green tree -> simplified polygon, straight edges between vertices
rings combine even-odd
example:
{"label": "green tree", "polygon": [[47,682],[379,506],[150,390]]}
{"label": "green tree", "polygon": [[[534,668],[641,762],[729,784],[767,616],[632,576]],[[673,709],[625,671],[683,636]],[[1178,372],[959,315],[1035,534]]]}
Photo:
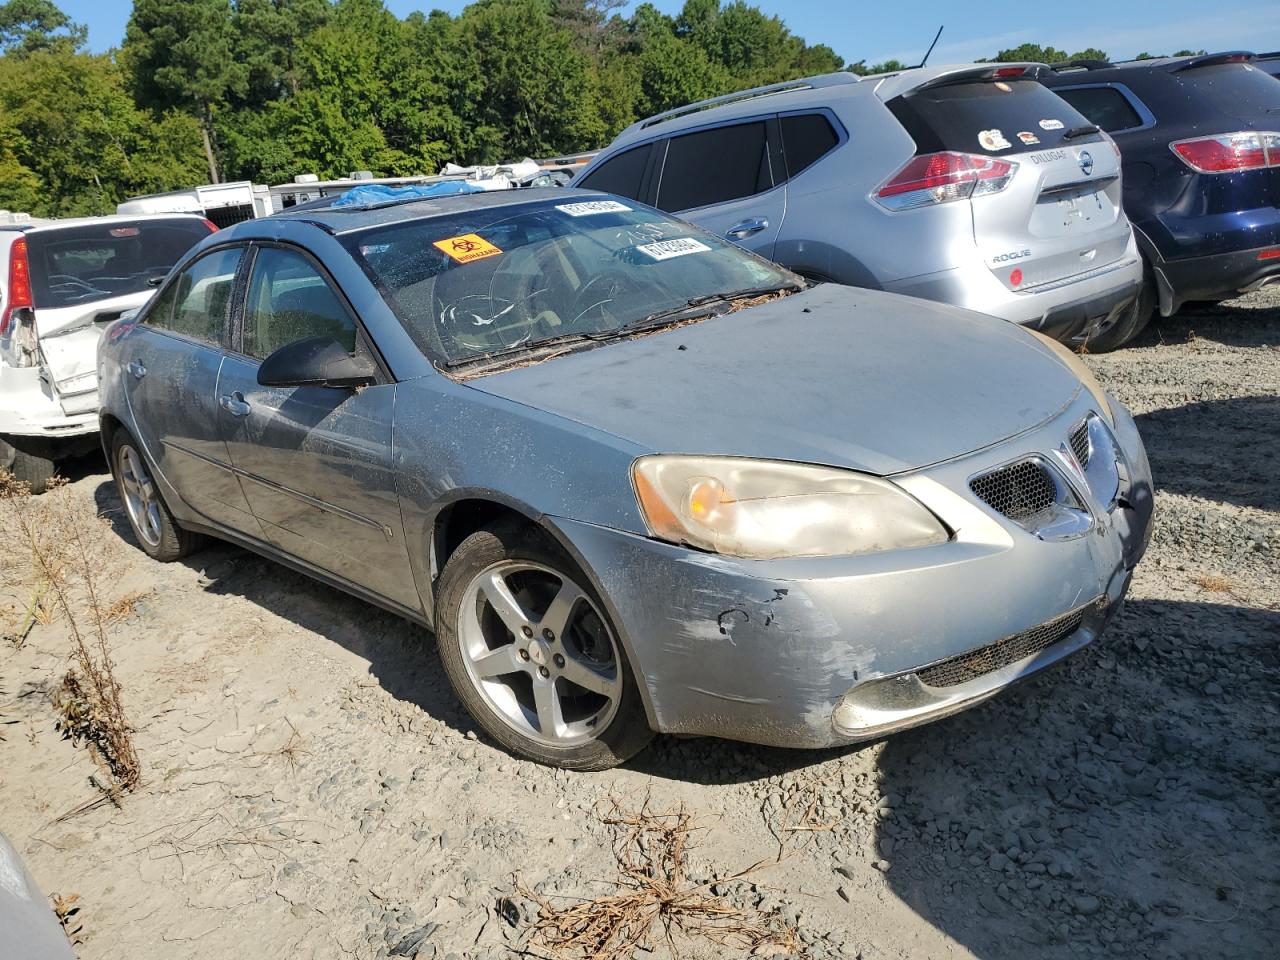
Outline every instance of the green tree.
{"label": "green tree", "polygon": [[22,55],[57,48],[73,51],[83,46],[87,38],[87,27],[74,22],[50,0],[11,0],[0,4],[0,53]]}
{"label": "green tree", "polygon": [[1070,54],[1051,46],[1043,46],[1027,43],[1014,48],[998,51],[993,58],[981,62],[1035,62],[1051,64],[1077,60],[1096,60],[1105,61],[1109,59],[1105,52],[1097,48],[1090,48]]}
{"label": "green tree", "polygon": [[246,71],[242,105],[259,106],[287,95],[296,95],[298,91],[299,68],[297,56],[298,43],[325,23],[332,10],[329,0],[236,0],[234,15],[234,39],[233,54]]}
{"label": "green tree", "polygon": [[907,65],[896,59],[891,59],[868,66],[863,59],[851,64],[846,68],[851,72],[861,76],[868,76],[896,72],[908,69]]}
{"label": "green tree", "polygon": [[135,0],[120,56],[138,103],[159,113],[176,108],[198,119],[212,182],[220,180],[214,133],[214,117],[232,95],[244,95],[249,69],[234,56],[236,35],[230,0]]}

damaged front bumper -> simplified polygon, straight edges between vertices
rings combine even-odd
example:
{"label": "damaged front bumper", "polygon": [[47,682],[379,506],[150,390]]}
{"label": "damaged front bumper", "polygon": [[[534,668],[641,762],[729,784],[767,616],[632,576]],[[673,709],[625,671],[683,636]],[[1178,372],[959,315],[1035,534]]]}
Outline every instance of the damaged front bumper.
{"label": "damaged front bumper", "polygon": [[593,576],[626,646],[655,730],[795,747],[821,747],[873,738],[963,709],[1069,655],[1095,639],[1118,609],[1150,535],[1152,496],[1149,466],[1133,419],[1113,401],[1114,434],[1124,456],[1121,487],[1115,504],[1088,503],[1092,521],[1086,533],[1066,539],[1041,539],[999,515],[970,492],[967,480],[980,468],[1054,450],[1090,407],[1087,392],[1052,422],[991,449],[894,479],[939,515],[956,534],[948,544],[862,556],[755,561],[702,553],[612,529],[564,519],[552,520]]}

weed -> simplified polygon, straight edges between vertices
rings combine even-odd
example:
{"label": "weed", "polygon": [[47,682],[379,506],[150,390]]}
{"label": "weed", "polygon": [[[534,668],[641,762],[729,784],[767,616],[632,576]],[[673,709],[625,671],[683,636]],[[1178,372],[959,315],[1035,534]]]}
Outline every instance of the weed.
{"label": "weed", "polygon": [[83,923],[80,917],[80,895],[75,892],[64,897],[56,893],[51,896],[52,907],[60,925],[69,942],[74,946],[84,944]]}
{"label": "weed", "polygon": [[737,907],[723,896],[725,887],[768,865],[765,860],[736,873],[699,882],[686,876],[686,855],[695,847],[694,834],[699,830],[684,807],[672,812],[656,813],[645,802],[638,811],[625,812],[615,799],[602,821],[619,832],[615,853],[619,872],[615,893],[558,905],[516,883],[518,892],[538,905],[538,914],[529,931],[529,941],[549,951],[551,957],[584,960],[629,960],[639,951],[653,950],[655,934],[665,938],[674,957],[683,954],[674,938],[706,940],[738,956],[794,953],[798,947],[796,931],[777,914]]}
{"label": "weed", "polygon": [[1193,582],[1207,592],[1231,594],[1235,592],[1235,584],[1227,578],[1214,574],[1197,574],[1192,577]]}

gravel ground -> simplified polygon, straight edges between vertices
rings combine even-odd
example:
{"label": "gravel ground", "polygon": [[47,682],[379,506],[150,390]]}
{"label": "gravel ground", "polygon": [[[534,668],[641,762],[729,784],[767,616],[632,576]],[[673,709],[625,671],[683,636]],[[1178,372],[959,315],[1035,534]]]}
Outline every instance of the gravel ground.
{"label": "gravel ground", "polygon": [[[114,633],[113,647],[144,766],[144,785],[122,802],[64,816],[94,796],[88,755],[57,736],[47,694],[64,671],[69,639],[60,624],[37,626],[21,649],[0,650],[0,823],[47,892],[81,894],[85,960],[272,957],[509,958],[527,930],[532,905],[515,893],[515,879],[542,893],[592,897],[612,890],[614,836],[596,806],[611,797],[664,810],[683,805],[705,824],[689,872],[707,880],[783,854],[781,862],[714,889],[735,904],[777,913],[797,926],[808,957],[1273,957],[1280,934],[1280,697],[1280,288],[1166,320],[1129,349],[1087,361],[1139,417],[1158,487],[1155,537],[1123,611],[1100,641],[1060,667],[964,714],[877,744],[833,752],[786,752],[708,740],[662,739],[625,768],[603,774],[564,774],[513,759],[477,737],[423,649],[430,637],[391,616],[231,547],[215,546],[181,564],[156,566],[134,549],[101,461],[83,463],[70,495],[108,517],[113,590],[147,594]],[[656,948],[656,956],[730,957],[742,952],[698,942]]]}

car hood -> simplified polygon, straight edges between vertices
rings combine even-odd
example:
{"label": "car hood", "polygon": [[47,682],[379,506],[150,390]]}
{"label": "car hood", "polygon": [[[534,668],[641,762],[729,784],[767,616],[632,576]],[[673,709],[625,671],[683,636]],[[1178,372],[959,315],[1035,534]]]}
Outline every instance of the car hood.
{"label": "car hood", "polygon": [[1064,409],[1082,388],[1079,379],[1046,347],[1006,321],[908,297],[832,285],[823,285],[773,302],[682,327],[467,381],[470,387],[605,431],[655,452],[739,456],[826,464],[886,475],[910,470],[972,452],[1037,426]]}

